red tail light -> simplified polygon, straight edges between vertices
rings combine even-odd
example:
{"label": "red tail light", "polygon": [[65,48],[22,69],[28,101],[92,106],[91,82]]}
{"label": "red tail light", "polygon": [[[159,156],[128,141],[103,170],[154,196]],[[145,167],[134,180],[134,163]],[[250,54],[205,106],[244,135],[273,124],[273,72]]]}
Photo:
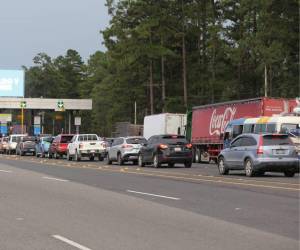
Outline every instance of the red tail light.
{"label": "red tail light", "polygon": [[260,155],[264,154],[263,149],[263,139],[262,135],[260,135],[259,140],[257,151],[257,154]]}
{"label": "red tail light", "polygon": [[189,149],[191,149],[192,148],[192,144],[188,144],[185,146]]}
{"label": "red tail light", "polygon": [[164,144],[160,144],[159,147],[161,149],[167,149],[168,147],[168,146]]}
{"label": "red tail light", "polygon": [[131,145],[126,144],[122,145],[122,148],[132,148],[134,146]]}

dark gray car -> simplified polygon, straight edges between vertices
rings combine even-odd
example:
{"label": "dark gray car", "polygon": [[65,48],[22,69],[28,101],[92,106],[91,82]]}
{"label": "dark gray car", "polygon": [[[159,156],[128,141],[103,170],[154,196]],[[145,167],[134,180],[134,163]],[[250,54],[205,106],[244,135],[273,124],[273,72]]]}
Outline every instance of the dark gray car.
{"label": "dark gray car", "polygon": [[242,134],[232,141],[229,148],[227,148],[221,151],[218,157],[218,166],[220,174],[224,175],[229,173],[229,170],[245,170],[247,176],[253,176],[257,174],[263,174],[266,172],[283,172],[288,177],[293,177],[296,172],[299,172],[299,162],[298,155],[294,146],[288,135],[282,134]]}

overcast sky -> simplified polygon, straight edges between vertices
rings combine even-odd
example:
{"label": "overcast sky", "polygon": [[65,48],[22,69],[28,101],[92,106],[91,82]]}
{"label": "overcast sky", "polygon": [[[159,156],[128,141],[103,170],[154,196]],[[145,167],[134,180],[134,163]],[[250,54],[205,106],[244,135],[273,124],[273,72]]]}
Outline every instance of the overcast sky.
{"label": "overcast sky", "polygon": [[32,60],[35,55],[40,52],[44,52],[53,57],[60,55],[64,55],[67,49],[74,49],[78,51],[85,61],[95,50],[106,50],[102,43],[102,37],[99,31],[104,29],[108,25],[109,19],[105,5],[106,0],[0,0],[0,69],[20,69],[22,65],[28,66],[32,66]]}

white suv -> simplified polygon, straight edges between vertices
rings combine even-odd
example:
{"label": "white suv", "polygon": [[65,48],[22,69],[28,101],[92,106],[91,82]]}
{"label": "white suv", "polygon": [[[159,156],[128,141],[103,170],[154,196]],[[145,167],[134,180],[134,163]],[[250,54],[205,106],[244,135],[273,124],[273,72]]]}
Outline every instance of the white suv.
{"label": "white suv", "polygon": [[103,160],[106,155],[106,142],[100,139],[96,134],[78,134],[73,137],[71,141],[68,145],[67,152],[67,159],[70,160],[75,159],[73,160],[80,161],[82,157],[88,157],[92,162],[96,156],[97,158],[98,156],[99,161],[103,161]]}
{"label": "white suv", "polygon": [[20,137],[27,136],[27,134],[12,134],[14,135],[10,135],[8,139],[8,154],[16,153],[17,143],[18,145],[18,140]]}

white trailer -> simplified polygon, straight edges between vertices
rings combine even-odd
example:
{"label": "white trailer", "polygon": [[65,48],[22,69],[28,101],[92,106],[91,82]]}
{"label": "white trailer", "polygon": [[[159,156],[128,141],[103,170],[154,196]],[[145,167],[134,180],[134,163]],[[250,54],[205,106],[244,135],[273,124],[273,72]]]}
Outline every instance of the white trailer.
{"label": "white trailer", "polygon": [[143,136],[147,139],[154,135],[169,134],[174,134],[185,135],[185,132],[187,120],[186,114],[164,113],[163,114],[159,114],[146,116],[144,118],[144,131]]}

